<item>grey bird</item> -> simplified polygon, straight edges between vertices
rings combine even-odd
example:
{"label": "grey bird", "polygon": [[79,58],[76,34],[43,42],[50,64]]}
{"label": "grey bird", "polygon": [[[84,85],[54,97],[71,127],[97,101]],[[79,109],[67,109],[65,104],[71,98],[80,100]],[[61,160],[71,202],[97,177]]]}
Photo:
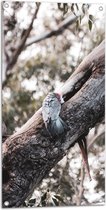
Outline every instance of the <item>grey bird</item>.
{"label": "grey bird", "polygon": [[45,124],[45,126],[47,130],[52,137],[58,136],[63,133],[68,129],[68,127],[65,122],[61,119],[59,115],[61,110],[61,104],[65,103],[64,102],[64,101],[61,94],[57,93],[49,93],[44,100],[42,106],[42,112],[43,120]]}
{"label": "grey bird", "polygon": [[[44,100],[42,106],[42,112],[43,120],[45,124],[45,126],[47,130],[51,137],[59,136],[65,132],[65,130],[69,130],[69,128],[66,124],[60,117],[59,115],[61,110],[61,104],[65,103],[64,102],[64,101],[61,94],[57,93],[49,93]],[[81,151],[84,163],[86,169],[89,177],[91,181],[90,170],[89,171],[88,154],[87,149],[86,138],[84,137],[78,141],[79,146]]]}

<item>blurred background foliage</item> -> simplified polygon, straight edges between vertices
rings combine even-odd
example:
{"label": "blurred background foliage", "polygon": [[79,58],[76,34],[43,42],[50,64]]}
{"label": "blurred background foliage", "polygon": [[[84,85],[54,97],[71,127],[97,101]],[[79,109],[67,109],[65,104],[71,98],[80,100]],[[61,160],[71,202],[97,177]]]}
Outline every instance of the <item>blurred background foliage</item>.
{"label": "blurred background foliage", "polygon": [[[30,23],[35,9],[38,5],[38,3],[32,2],[4,2],[2,6],[3,10],[4,55],[3,59],[2,78],[3,83],[2,96],[2,112],[3,120],[7,127],[8,136],[18,129],[41,107],[43,100],[48,93],[49,92],[61,88],[62,84],[66,81],[73,72],[88,53],[104,39],[104,22],[105,24],[104,12],[105,8],[101,5],[76,4],[48,3],[41,3],[31,31],[26,42],[40,36],[47,32],[57,29],[61,22],[70,16],[74,15],[75,17],[80,12],[82,13],[77,20],[66,28],[62,33],[32,44],[24,48],[19,54],[18,60],[12,68],[6,70],[6,65],[14,53],[25,34]],[[81,162],[78,157],[79,150],[77,145],[72,149],[71,149],[63,160],[59,162],[57,166],[50,171],[49,178],[44,180],[40,188],[35,191],[32,198],[23,205],[29,206],[68,205],[77,205],[78,203],[76,197],[80,190],[80,184]],[[93,183],[88,182],[88,178],[85,178],[85,191],[81,198],[81,205],[100,204],[104,203],[104,161],[102,157],[104,149],[104,134],[102,137],[101,145],[96,142],[89,154],[90,158],[91,173],[93,177]],[[99,136],[100,132],[104,130],[104,126],[100,125],[96,135]],[[95,137],[94,129],[91,139]],[[95,194],[94,199],[90,197]],[[91,165],[95,162],[95,167]]]}

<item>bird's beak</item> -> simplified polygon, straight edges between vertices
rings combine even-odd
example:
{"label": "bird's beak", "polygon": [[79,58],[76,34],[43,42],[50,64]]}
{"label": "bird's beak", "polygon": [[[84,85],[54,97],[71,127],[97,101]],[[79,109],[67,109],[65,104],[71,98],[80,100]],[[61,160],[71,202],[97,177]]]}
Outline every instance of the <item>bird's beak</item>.
{"label": "bird's beak", "polygon": [[81,138],[78,142],[82,155],[85,167],[87,171],[87,173],[89,177],[90,181],[92,180],[90,174],[90,172],[88,160],[88,154],[87,149],[86,138],[82,139],[81,141]]}
{"label": "bird's beak", "polygon": [[65,102],[62,96],[61,97],[61,104],[63,104]]}

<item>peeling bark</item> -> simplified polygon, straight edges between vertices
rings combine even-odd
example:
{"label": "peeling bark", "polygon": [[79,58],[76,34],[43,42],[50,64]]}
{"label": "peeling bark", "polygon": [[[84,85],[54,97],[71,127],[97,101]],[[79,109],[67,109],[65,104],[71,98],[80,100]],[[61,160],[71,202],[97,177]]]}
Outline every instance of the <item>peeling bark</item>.
{"label": "peeling bark", "polygon": [[104,42],[103,42],[88,55],[76,70],[73,75],[69,78],[61,89],[66,102],[62,107],[61,115],[62,119],[66,122],[70,129],[68,132],[63,135],[54,139],[51,139],[45,128],[44,124],[42,119],[41,108],[34,114],[20,130],[8,138],[3,144],[3,207],[6,207],[5,202],[8,201],[8,207],[17,207],[21,205],[25,200],[41,182],[43,178],[47,176],[50,171],[56,164],[65,155],[69,148],[73,146],[77,142],[79,138],[89,131],[90,128],[94,127],[97,123],[101,121],[104,116],[105,106],[105,87],[104,89],[105,81],[105,59]]}

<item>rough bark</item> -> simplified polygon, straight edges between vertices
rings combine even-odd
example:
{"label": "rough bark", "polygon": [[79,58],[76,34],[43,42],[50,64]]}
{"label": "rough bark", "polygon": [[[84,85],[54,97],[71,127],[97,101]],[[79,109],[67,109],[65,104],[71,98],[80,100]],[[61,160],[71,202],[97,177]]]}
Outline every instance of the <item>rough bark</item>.
{"label": "rough bark", "polygon": [[69,78],[61,89],[63,95],[66,102],[62,107],[61,115],[62,119],[66,122],[70,129],[63,135],[54,139],[51,139],[45,128],[44,124],[42,119],[41,108],[35,113],[21,129],[6,140],[3,144],[3,205],[5,208],[5,202],[8,201],[9,207],[17,207],[21,205],[24,201],[41,182],[43,178],[47,176],[52,167],[54,167],[59,160],[67,153],[68,149],[74,145],[77,141],[79,139],[88,132],[90,128],[94,127],[97,123],[101,121],[104,116],[105,102],[105,90],[104,85],[105,77],[104,73],[105,63],[105,59],[104,42],[103,42],[87,56],[76,70],[73,75]]}

